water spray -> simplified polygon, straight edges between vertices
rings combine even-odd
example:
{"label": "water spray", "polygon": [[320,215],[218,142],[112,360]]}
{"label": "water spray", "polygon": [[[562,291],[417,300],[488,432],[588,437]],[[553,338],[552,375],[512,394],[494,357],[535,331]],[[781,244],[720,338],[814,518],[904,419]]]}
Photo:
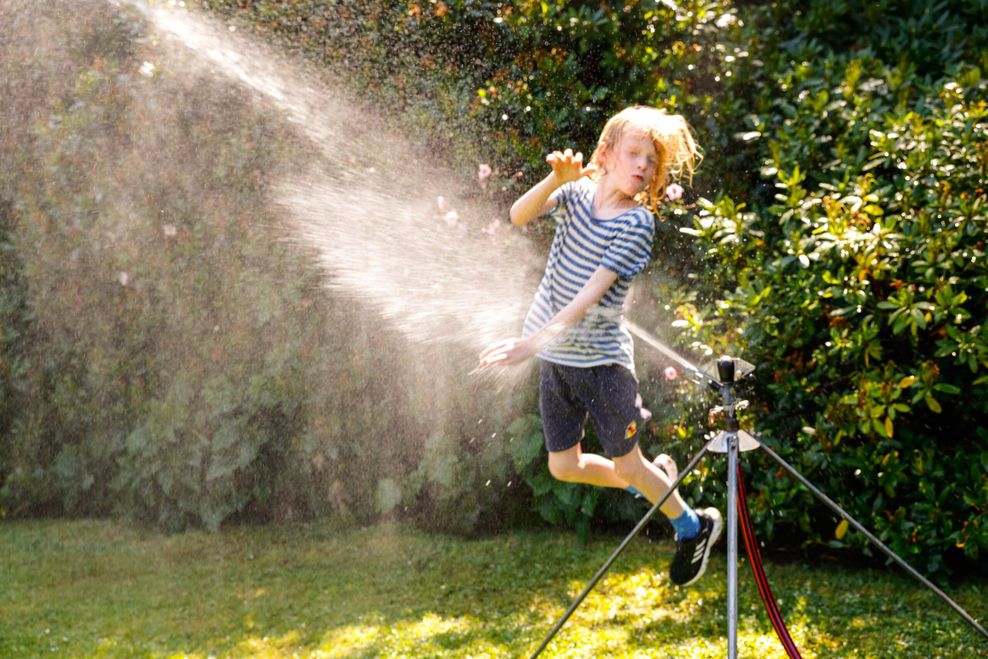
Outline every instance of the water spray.
{"label": "water spray", "polygon": [[[539,258],[531,242],[501,226],[494,209],[475,191],[460,199],[455,188],[462,178],[447,170],[434,153],[427,154],[357,100],[346,95],[344,85],[325,80],[325,71],[308,70],[294,61],[288,62],[274,49],[241,36],[229,26],[181,6],[163,5],[143,0],[107,0],[115,5],[132,7],[145,16],[159,34],[180,45],[184,60],[208,74],[221,76],[249,91],[252,101],[272,110],[294,127],[312,156],[303,169],[271,182],[272,201],[285,219],[285,240],[294,243],[323,272],[326,287],[354,299],[414,344],[460,349],[465,364],[490,343],[511,333],[529,305]],[[498,374],[498,384],[518,383],[525,371],[518,369]]]}
{"label": "water spray", "polygon": [[541,654],[565,623],[632,540],[645,526],[685,478],[708,452],[727,454],[727,638],[729,659],[737,659],[737,623],[738,619],[737,596],[737,538],[739,515],[745,522],[745,534],[749,557],[759,583],[759,589],[777,633],[789,657],[800,657],[782,622],[776,604],[765,596],[772,594],[762,573],[758,577],[761,566],[753,534],[747,520],[747,506],[745,500],[739,497],[739,453],[760,448],[829,508],[862,534],[892,560],[939,597],[979,633],[988,640],[988,632],[957,603],[906,562],[778,455],[740,427],[735,412],[743,401],[737,399],[737,386],[754,373],[755,367],[746,361],[726,355],[717,360],[715,373],[701,370],[638,325],[625,321],[631,332],[645,343],[681,366],[699,382],[704,383],[721,395],[721,405],[715,410],[723,412],[724,428],[704,446],[680,472],[664,496],[659,499],[625,538],[571,604],[531,656],[533,659]]}

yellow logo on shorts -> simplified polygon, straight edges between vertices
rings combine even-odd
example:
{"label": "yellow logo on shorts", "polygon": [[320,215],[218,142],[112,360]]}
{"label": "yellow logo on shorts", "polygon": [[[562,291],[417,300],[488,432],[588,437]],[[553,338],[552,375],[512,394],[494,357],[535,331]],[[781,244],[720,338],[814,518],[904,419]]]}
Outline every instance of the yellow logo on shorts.
{"label": "yellow logo on shorts", "polygon": [[632,438],[637,432],[637,422],[633,420],[627,427],[626,430],[625,438],[628,439]]}

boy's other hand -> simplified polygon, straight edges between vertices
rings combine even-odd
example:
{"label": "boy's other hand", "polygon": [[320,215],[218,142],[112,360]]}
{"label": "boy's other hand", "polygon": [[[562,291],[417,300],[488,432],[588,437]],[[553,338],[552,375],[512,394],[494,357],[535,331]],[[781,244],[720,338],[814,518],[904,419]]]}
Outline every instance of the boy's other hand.
{"label": "boy's other hand", "polygon": [[556,177],[559,185],[578,180],[583,177],[593,174],[597,168],[593,165],[583,166],[583,157],[582,153],[578,152],[574,154],[571,149],[567,149],[563,152],[555,151],[546,156],[546,162],[553,168],[553,173]]}
{"label": "boy's other hand", "polygon": [[485,368],[491,366],[507,366],[520,363],[532,357],[536,352],[536,348],[533,342],[528,338],[513,338],[495,342],[482,351],[479,358],[479,368]]}

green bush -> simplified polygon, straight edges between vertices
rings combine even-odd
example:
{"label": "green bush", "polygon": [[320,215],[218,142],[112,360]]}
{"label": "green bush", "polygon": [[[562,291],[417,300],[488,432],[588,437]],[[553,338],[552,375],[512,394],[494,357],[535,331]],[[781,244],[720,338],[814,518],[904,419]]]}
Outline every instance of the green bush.
{"label": "green bush", "polygon": [[[183,65],[180,54],[162,59],[139,16],[94,1],[79,21],[66,22],[66,5],[9,7],[0,12],[5,40],[0,51],[0,76],[7,92],[0,104],[0,136],[5,155],[0,170],[0,268],[6,286],[0,302],[3,448],[0,452],[0,509],[6,514],[122,515],[172,530],[199,527],[214,529],[226,520],[298,519],[320,515],[361,522],[396,513],[431,519],[464,503],[462,492],[475,492],[469,510],[449,525],[464,532],[511,517],[511,501],[485,485],[511,462],[497,450],[480,450],[477,466],[466,465],[453,484],[420,463],[429,456],[428,436],[444,423],[458,443],[465,433],[489,438],[492,431],[478,417],[495,420],[510,403],[491,401],[468,390],[436,393],[437,378],[464,356],[425,347],[411,359],[404,339],[345,294],[328,293],[311,253],[285,238],[289,231],[267,190],[274,180],[307,164],[312,149],[278,114],[262,111],[243,90]],[[459,424],[445,423],[455,407]]]}
{"label": "green bush", "polygon": [[[0,437],[7,437],[11,433],[14,420],[23,403],[23,390],[28,367],[25,340],[30,323],[22,272],[21,258],[11,240],[14,228],[14,213],[10,204],[0,201],[0,324],[0,396]],[[14,446],[9,442],[1,442],[0,447],[0,465],[9,465],[16,461]],[[0,517],[4,516],[5,510],[0,507]]]}
{"label": "green bush", "polygon": [[[543,173],[545,150],[567,145],[589,152],[605,117],[631,102],[660,105],[688,116],[707,156],[685,203],[664,211],[639,314],[692,358],[734,352],[760,365],[745,422],[763,431],[767,442],[901,554],[925,571],[945,575],[988,549],[985,408],[984,270],[986,6],[984,2],[897,0],[639,3],[561,2],[313,2],[214,0],[201,3],[297,50],[390,111],[397,125],[471,179],[480,161],[493,165],[492,184],[472,192],[506,203]],[[236,92],[214,86],[197,94],[174,80],[121,79],[140,62],[139,25],[103,12],[76,29],[76,58],[15,68],[16,58],[3,58],[5,90],[37,89],[37,98],[4,106],[0,132],[7,153],[1,198],[10,202],[0,243],[13,246],[0,260],[13,289],[3,303],[3,403],[16,410],[1,466],[7,510],[107,510],[113,494],[164,525],[209,524],[236,514],[410,515],[433,527],[468,532],[491,520],[509,521],[530,501],[542,518],[588,530],[591,518],[627,521],[639,513],[625,496],[552,482],[546,470],[538,420],[511,411],[535,405],[530,387],[510,397],[470,385],[442,403],[432,399],[428,367],[391,365],[383,354],[401,340],[369,324],[351,303],[316,290],[319,282],[289,249],[268,245],[264,187],[278,172],[257,173],[259,162],[291,168],[289,129],[253,111],[237,123],[225,120],[224,107],[244,107]],[[838,521],[779,471],[748,464],[754,520],[766,541],[867,549],[862,538],[834,534]],[[647,453],[665,449],[683,462],[705,442],[709,401],[689,383],[664,384],[642,346],[642,382],[656,415],[642,439]],[[178,162],[197,162],[195,171],[144,172],[132,188],[153,190],[133,224],[90,183],[112,155],[139,160],[109,136],[137,135]],[[163,88],[196,100],[168,113],[166,124],[184,129],[184,146],[151,140],[153,125],[136,121],[146,87]],[[690,494],[722,504],[721,466],[705,463],[686,485]],[[403,429],[417,442],[352,442],[384,408],[383,426]],[[208,135],[223,139],[215,161],[206,161],[189,145]],[[122,231],[128,247],[108,261],[95,253]],[[111,312],[84,327],[65,321],[97,306]],[[157,214],[163,207],[180,232],[163,242]],[[229,320],[221,337],[212,333],[217,315]],[[456,356],[428,353],[423,359],[441,363]]]}
{"label": "green bush", "polygon": [[[691,118],[707,151],[697,190],[709,198],[695,215],[695,240],[651,273],[659,302],[671,306],[665,320],[685,330],[680,344],[692,354],[735,351],[760,364],[763,374],[749,416],[787,458],[896,550],[931,573],[948,574],[961,556],[975,560],[986,547],[986,444],[983,424],[986,354],[980,325],[985,309],[983,255],[985,132],[986,8],[982,2],[816,2],[751,4],[739,9],[716,3],[687,3],[679,14],[643,3],[619,10],[595,3],[504,3],[491,10],[498,25],[511,27],[493,74],[478,89],[474,114],[508,150],[505,170],[540,171],[542,154],[549,145],[572,144],[589,149],[603,116],[630,102],[645,102],[682,111]],[[755,519],[766,539],[800,538],[802,542],[869,549],[862,537],[834,537],[837,520],[780,473],[753,470]],[[706,419],[689,396],[645,442],[647,448],[672,445],[681,458],[699,447]],[[530,479],[544,517],[561,519],[540,496],[551,489],[536,476]],[[722,490],[708,466],[701,468],[708,496]],[[572,501],[570,509],[593,513],[594,503]],[[678,209],[668,219],[690,223],[691,214]]]}
{"label": "green bush", "polygon": [[[985,551],[988,448],[983,422],[988,349],[980,332],[985,308],[984,267],[986,84],[971,58],[985,42],[982,29],[960,39],[959,32],[976,9],[967,2],[904,15],[877,29],[854,32],[857,51],[840,50],[847,36],[834,37],[833,46],[820,41],[834,17],[855,14],[850,3],[808,3],[812,9],[793,20],[800,33],[775,52],[771,78],[752,103],[751,138],[762,155],[761,175],[775,186],[774,199],[753,195],[743,205],[723,196],[702,203],[692,232],[706,256],[705,285],[726,288],[728,293],[686,313],[683,325],[694,339],[716,351],[738,351],[764,371],[755,396],[761,403],[752,417],[791,462],[899,553],[928,573],[944,574]],[[810,542],[869,549],[863,537],[834,537],[837,521],[776,472],[753,472],[761,492],[754,500],[755,516],[772,537],[780,519]],[[938,44],[941,60],[928,59],[929,41],[902,41],[919,24],[927,35],[954,35]],[[892,29],[895,57],[883,46],[870,48]]]}

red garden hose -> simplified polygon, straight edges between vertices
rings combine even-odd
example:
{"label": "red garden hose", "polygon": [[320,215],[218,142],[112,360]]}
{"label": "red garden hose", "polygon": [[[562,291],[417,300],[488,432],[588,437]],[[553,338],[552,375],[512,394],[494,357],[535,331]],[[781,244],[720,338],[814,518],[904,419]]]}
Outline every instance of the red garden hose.
{"label": "red garden hose", "polygon": [[750,518],[740,466],[738,466],[738,493],[737,504],[742,534],[754,577],[772,625],[787,654],[790,659],[801,659],[801,655],[790,635],[772,592],[764,570]]}

